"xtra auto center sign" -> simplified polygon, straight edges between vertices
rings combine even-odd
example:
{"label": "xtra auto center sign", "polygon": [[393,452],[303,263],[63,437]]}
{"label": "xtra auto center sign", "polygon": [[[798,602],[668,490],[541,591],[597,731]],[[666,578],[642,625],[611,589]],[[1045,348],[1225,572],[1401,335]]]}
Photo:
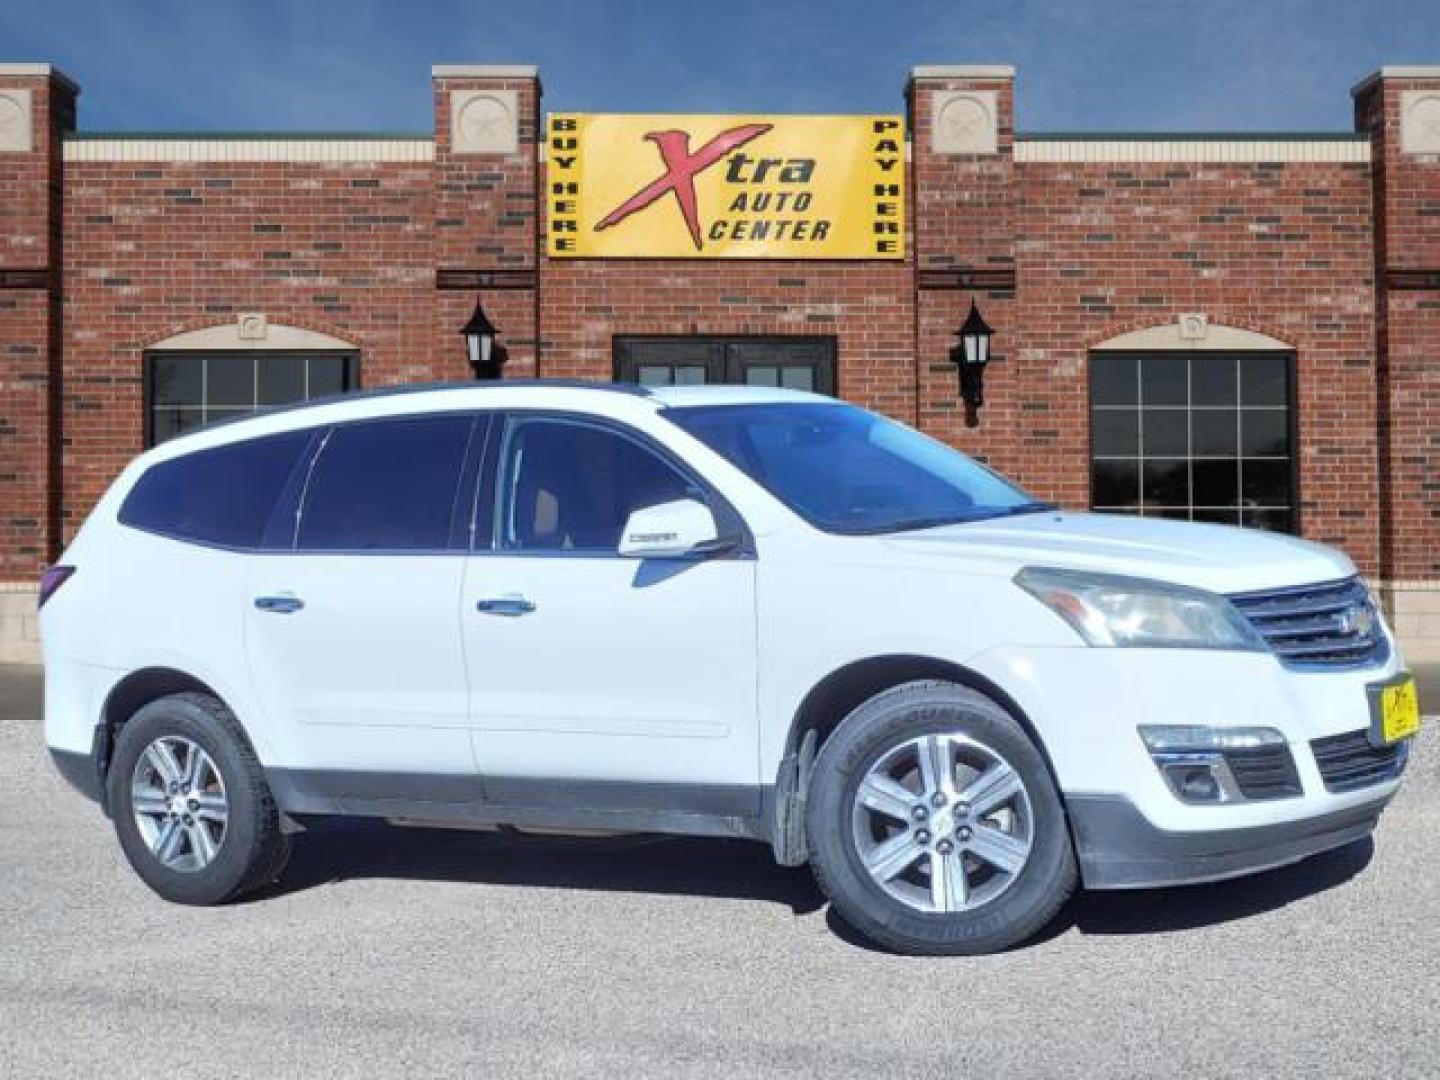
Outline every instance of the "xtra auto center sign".
{"label": "xtra auto center sign", "polygon": [[547,124],[548,253],[553,257],[771,258],[781,259],[904,259],[904,127],[900,116],[721,116],[552,114]]}

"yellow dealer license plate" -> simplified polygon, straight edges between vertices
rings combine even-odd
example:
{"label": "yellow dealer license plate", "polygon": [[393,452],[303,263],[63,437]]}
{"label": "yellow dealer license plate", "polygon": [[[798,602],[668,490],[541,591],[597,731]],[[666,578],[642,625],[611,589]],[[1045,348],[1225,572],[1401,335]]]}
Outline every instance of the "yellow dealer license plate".
{"label": "yellow dealer license plate", "polygon": [[1414,735],[1420,728],[1420,715],[1415,680],[1407,674],[1393,682],[1371,688],[1376,695],[1375,727],[1373,733],[1373,740],[1382,745],[1389,745]]}

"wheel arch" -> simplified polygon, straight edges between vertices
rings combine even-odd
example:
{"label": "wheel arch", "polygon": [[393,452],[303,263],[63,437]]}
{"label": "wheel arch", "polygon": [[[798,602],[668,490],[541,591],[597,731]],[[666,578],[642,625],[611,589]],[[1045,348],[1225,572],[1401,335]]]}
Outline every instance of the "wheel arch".
{"label": "wheel arch", "polygon": [[119,730],[139,709],[160,698],[179,693],[202,693],[224,702],[223,696],[201,679],[175,668],[160,666],[153,666],[132,671],[111,687],[102,705],[97,723],[93,752],[95,768],[100,780],[101,807],[109,814],[108,801],[106,797],[108,771]]}
{"label": "wheel arch", "polygon": [[877,694],[909,682],[931,680],[954,683],[986,695],[1013,717],[1035,745],[1059,791],[1059,780],[1045,742],[1032,719],[1009,693],[984,675],[954,661],[918,654],[886,654],[855,660],[827,674],[805,695],[791,720],[777,772],[768,825],[777,860],[784,865],[799,865],[808,859],[802,823],[811,767],[817,750],[852,711]]}

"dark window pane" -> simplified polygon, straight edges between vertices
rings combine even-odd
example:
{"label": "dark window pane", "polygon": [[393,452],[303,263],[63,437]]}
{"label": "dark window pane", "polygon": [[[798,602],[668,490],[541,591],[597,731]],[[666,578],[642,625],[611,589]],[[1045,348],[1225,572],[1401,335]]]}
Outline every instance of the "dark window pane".
{"label": "dark window pane", "polygon": [[1262,406],[1284,407],[1289,405],[1288,383],[1289,357],[1284,355],[1268,355],[1258,354],[1244,357],[1241,362],[1241,405],[1249,407]]}
{"label": "dark window pane", "polygon": [[243,548],[257,546],[279,492],[310,436],[310,432],[292,432],[195,452],[150,467],[129,493],[118,515],[123,523],[180,538]]}
{"label": "dark window pane", "polygon": [[300,356],[265,356],[257,359],[258,369],[258,404],[262,406],[286,404],[303,400],[306,396],[306,385],[305,358]]}
{"label": "dark window pane", "polygon": [[1287,412],[1282,410],[1245,410],[1241,416],[1241,441],[1242,453],[1247,456],[1288,456],[1290,451],[1289,444],[1289,417]]}
{"label": "dark window pane", "polygon": [[1188,401],[1187,370],[1188,362],[1184,356],[1146,356],[1141,359],[1141,403],[1146,406],[1185,406]]}
{"label": "dark window pane", "polygon": [[1287,460],[1254,460],[1244,459],[1241,464],[1241,480],[1243,500],[1251,506],[1286,506],[1289,502],[1291,475],[1291,463]]}
{"label": "dark window pane", "polygon": [[1239,511],[1235,509],[1196,509],[1193,514],[1193,520],[1197,522],[1213,524],[1229,525],[1234,526],[1240,523]]}
{"label": "dark window pane", "polygon": [[1181,505],[1189,506],[1189,472],[1188,463],[1185,459],[1173,460],[1145,460],[1143,467],[1143,503],[1146,508]]}
{"label": "dark window pane", "polygon": [[1278,509],[1262,509],[1260,510],[1245,510],[1242,515],[1242,523],[1247,526],[1279,532],[1294,532],[1293,511]]}
{"label": "dark window pane", "polygon": [[1191,404],[1195,407],[1233,407],[1237,400],[1237,362],[1234,356],[1196,356],[1191,361]]}
{"label": "dark window pane", "polygon": [[557,421],[526,421],[515,426],[508,444],[506,490],[509,496],[503,520],[502,544],[510,550],[616,552],[624,524],[634,510],[687,497],[703,498],[690,481],[652,451],[619,434],[591,426]]}
{"label": "dark window pane", "polygon": [[1145,409],[1142,419],[1142,434],[1145,457],[1179,457],[1189,453],[1188,430],[1188,413],[1181,409]]}
{"label": "dark window pane", "polygon": [[347,378],[348,370],[348,359],[340,356],[313,356],[308,359],[309,369],[309,382],[308,397],[312,398],[341,393],[350,389]]}
{"label": "dark window pane", "polygon": [[157,444],[200,427],[204,425],[204,413],[199,409],[185,409],[163,408],[155,410],[152,414],[152,442]]}
{"label": "dark window pane", "polygon": [[433,550],[447,547],[456,489],[471,425],[468,415],[366,422],[335,428],[314,464],[300,521],[299,547],[311,550]]}
{"label": "dark window pane", "polygon": [[1202,457],[1237,457],[1237,442],[1238,436],[1236,411],[1228,410],[1197,410],[1191,414],[1192,436],[1192,454]]}
{"label": "dark window pane", "polygon": [[1239,488],[1239,470],[1237,461],[1231,460],[1197,460],[1193,462],[1194,503],[1198,506],[1221,507],[1232,506],[1237,503]]}
{"label": "dark window pane", "polygon": [[1171,508],[1167,509],[1148,509],[1144,510],[1144,516],[1172,520],[1180,520],[1187,521],[1191,520],[1191,511],[1187,508]]}
{"label": "dark window pane", "polygon": [[1107,461],[1092,462],[1092,504],[1109,508],[1138,506],[1139,498],[1139,463],[1135,461]]}
{"label": "dark window pane", "polygon": [[1096,355],[1091,358],[1091,401],[1094,406],[1133,406],[1138,403],[1137,358],[1132,355]]}
{"label": "dark window pane", "polygon": [[156,407],[179,407],[200,408],[203,401],[203,356],[158,356],[152,359],[152,404]]}
{"label": "dark window pane", "polygon": [[214,355],[206,358],[206,409],[253,409],[255,404],[255,358],[249,354],[239,355]]}
{"label": "dark window pane", "polygon": [[1095,411],[1092,415],[1092,431],[1093,453],[1097,456],[1139,456],[1139,415],[1137,411],[1126,409],[1105,409]]}

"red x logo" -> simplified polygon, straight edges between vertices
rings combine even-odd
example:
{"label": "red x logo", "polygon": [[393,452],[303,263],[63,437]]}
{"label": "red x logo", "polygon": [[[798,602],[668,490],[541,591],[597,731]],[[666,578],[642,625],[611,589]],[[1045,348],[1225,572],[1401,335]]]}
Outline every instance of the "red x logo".
{"label": "red x logo", "polygon": [[655,142],[666,167],[665,173],[632,196],[603,218],[594,228],[599,231],[616,224],[635,212],[646,207],[668,192],[674,192],[697,251],[704,248],[698,214],[694,178],[734,149],[771,130],[772,124],[748,124],[727,130],[717,135],[693,154],[689,150],[689,132],[670,130],[647,133],[644,138]]}

